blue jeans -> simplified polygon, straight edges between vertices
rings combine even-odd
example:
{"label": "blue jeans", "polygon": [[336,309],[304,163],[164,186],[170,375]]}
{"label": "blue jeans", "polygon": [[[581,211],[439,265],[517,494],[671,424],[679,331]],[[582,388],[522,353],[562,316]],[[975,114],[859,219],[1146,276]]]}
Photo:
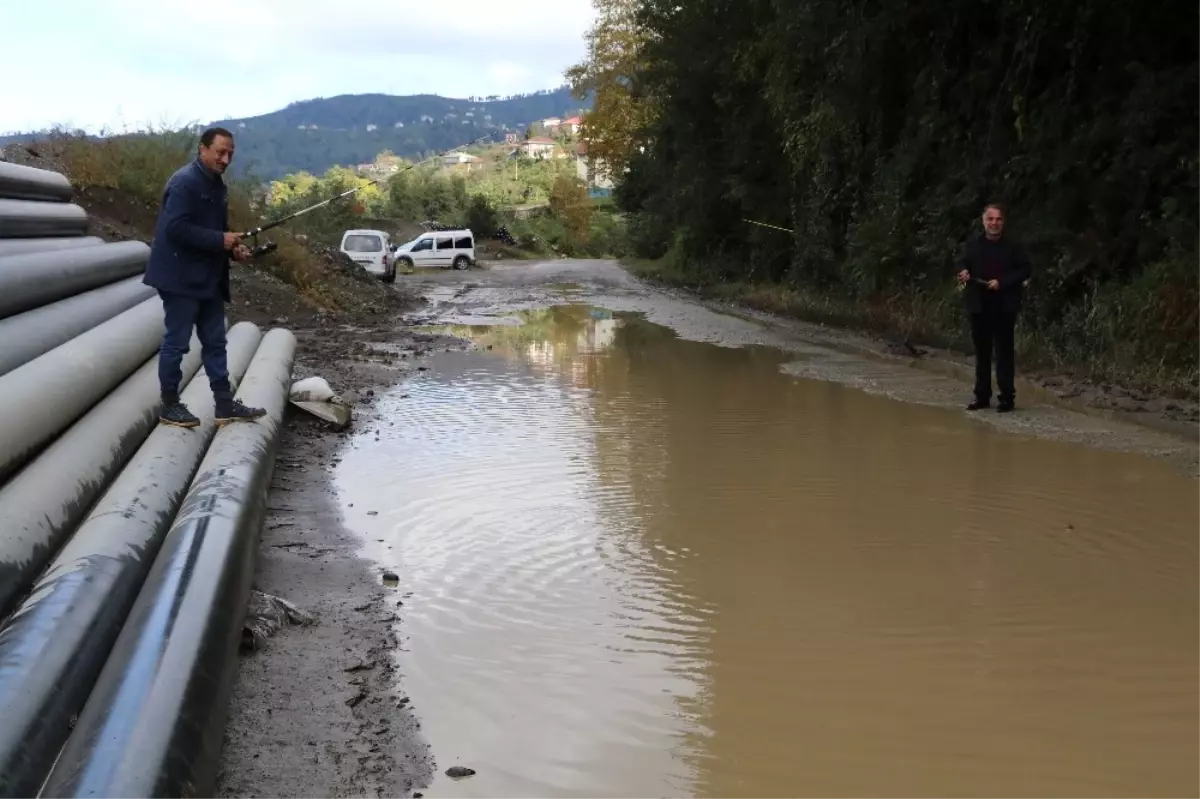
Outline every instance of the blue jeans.
{"label": "blue jeans", "polygon": [[178,401],[182,376],[180,363],[188,351],[193,326],[201,343],[202,362],[216,401],[227,401],[232,398],[227,364],[224,301],[220,298],[200,299],[159,290],[164,308],[164,334],[159,353],[158,368],[162,400],[167,404]]}

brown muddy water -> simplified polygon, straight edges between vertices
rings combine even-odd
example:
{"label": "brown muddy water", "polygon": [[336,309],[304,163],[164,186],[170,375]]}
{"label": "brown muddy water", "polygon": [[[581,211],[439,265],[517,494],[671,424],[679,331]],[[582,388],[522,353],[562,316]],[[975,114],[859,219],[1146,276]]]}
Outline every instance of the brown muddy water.
{"label": "brown muddy water", "polygon": [[[439,766],[427,796],[1197,795],[1198,675],[1197,482],[1150,458],[1013,435],[950,412],[785,373],[787,354],[765,347],[732,348],[689,342],[639,318],[576,305],[521,313],[524,324],[454,329],[475,339],[480,349],[437,356],[428,369],[380,400],[380,431],[362,433],[339,466],[337,481],[350,525],[366,534],[368,555],[399,574],[405,644],[397,659]],[[478,770],[459,782],[440,775],[457,764]]]}

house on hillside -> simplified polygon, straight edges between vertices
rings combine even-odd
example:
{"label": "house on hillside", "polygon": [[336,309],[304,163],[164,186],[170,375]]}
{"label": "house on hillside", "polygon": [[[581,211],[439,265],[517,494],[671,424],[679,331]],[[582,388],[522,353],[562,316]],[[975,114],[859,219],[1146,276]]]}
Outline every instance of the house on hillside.
{"label": "house on hillside", "polygon": [[562,124],[562,120],[556,117],[553,117],[540,120],[542,127],[549,131],[557,130]]}
{"label": "house on hillside", "polygon": [[389,153],[383,153],[374,162],[357,164],[353,169],[360,176],[371,179],[383,179],[398,172],[400,168],[400,159]]}
{"label": "house on hillside", "polygon": [[538,159],[547,159],[561,156],[557,155],[558,146],[554,140],[542,137],[532,137],[522,143],[521,149],[524,155],[531,158]]}
{"label": "house on hillside", "polygon": [[592,195],[610,193],[614,184],[607,172],[605,162],[601,159],[589,157],[587,143],[581,141],[575,149],[575,158],[576,174],[586,185]]}
{"label": "house on hillside", "polygon": [[582,124],[582,120],[580,116],[574,116],[562,122],[562,128],[568,133],[573,136],[578,134]]}
{"label": "house on hillside", "polygon": [[516,144],[519,139],[519,135],[513,132],[505,133],[505,144]]}
{"label": "house on hillside", "polygon": [[462,171],[469,172],[482,161],[479,157],[463,152],[459,151],[444,155],[442,159],[443,168],[448,169],[458,168]]}

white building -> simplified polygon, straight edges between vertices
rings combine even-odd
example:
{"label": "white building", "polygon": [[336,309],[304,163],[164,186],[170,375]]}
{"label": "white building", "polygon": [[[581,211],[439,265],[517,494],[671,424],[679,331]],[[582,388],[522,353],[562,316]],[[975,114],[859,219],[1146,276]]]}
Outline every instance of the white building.
{"label": "white building", "polygon": [[452,168],[465,166],[465,170],[469,172],[473,167],[481,161],[479,157],[460,151],[459,152],[449,153],[443,156],[442,161],[444,168]]}
{"label": "white building", "polygon": [[580,142],[577,147],[575,155],[576,175],[591,189],[603,189],[612,190],[614,181],[607,174],[607,168],[605,162],[601,159],[589,157],[586,142]]}
{"label": "white building", "polygon": [[533,137],[523,142],[521,148],[526,157],[541,159],[553,158],[557,149],[557,143],[551,139],[540,137]]}

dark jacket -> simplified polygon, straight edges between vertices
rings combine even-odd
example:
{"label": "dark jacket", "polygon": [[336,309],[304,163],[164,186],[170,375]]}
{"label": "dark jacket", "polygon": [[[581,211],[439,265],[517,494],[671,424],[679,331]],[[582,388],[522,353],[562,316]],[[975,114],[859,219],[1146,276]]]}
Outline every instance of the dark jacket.
{"label": "dark jacket", "polygon": [[221,298],[229,302],[229,254],[223,247],[224,234],[228,228],[227,203],[227,189],[220,175],[208,170],[198,158],[174,173],[165,186],[143,283],[163,291],[203,299]]}
{"label": "dark jacket", "polygon": [[[998,241],[988,240],[983,234],[979,234],[967,243],[958,259],[955,271],[967,270],[971,276],[963,291],[964,303],[968,312],[979,313],[987,306],[994,306],[1007,313],[1018,313],[1021,308],[1025,284],[1031,277],[1032,266],[1026,250],[1017,242],[1007,235],[1002,235]],[[999,280],[999,290],[994,292],[978,281],[986,281],[992,279]]]}

